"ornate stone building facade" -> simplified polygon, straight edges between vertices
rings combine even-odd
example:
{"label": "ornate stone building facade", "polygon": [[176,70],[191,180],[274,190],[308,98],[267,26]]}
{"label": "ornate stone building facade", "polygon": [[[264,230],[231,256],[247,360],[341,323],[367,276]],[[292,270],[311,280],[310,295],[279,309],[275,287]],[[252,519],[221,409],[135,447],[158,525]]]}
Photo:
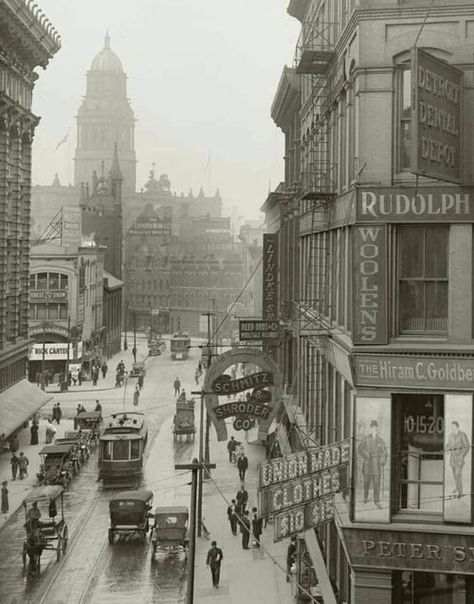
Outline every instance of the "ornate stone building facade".
{"label": "ornate stone building facade", "polygon": [[[30,228],[31,162],[31,146],[35,128],[40,119],[31,112],[34,84],[39,75],[34,71],[38,67],[46,68],[49,61],[60,48],[60,38],[51,24],[36,6],[21,0],[0,3],[0,237],[0,392],[12,389],[25,378],[28,341],[29,234]],[[0,422],[0,433],[7,434],[18,427],[15,425],[5,425]],[[0,404],[8,403],[1,393]]]}

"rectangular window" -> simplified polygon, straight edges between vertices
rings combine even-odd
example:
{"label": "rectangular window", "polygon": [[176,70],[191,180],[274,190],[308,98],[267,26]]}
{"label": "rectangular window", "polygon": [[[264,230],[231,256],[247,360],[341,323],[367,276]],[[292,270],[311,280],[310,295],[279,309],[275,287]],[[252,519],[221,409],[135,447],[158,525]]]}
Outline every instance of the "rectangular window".
{"label": "rectangular window", "polygon": [[448,323],[448,254],[449,226],[408,226],[399,228],[399,333],[447,333]]}
{"label": "rectangular window", "polygon": [[105,441],[103,442],[102,443],[102,459],[105,460],[111,460],[112,445],[112,441]]}
{"label": "rectangular window", "polygon": [[412,110],[411,95],[411,70],[410,65],[405,65],[398,75],[399,79],[399,129],[398,138],[399,144],[398,146],[400,155],[399,158],[399,167],[400,171],[410,170],[411,165],[411,114]]}
{"label": "rectangular window", "polygon": [[52,320],[54,319],[58,319],[59,317],[58,306],[57,304],[53,304],[48,306],[48,318]]}
{"label": "rectangular window", "polygon": [[37,313],[36,318],[39,320],[43,320],[47,319],[47,305],[45,304],[37,304],[36,307],[36,311]]}
{"label": "rectangular window", "polygon": [[130,441],[126,440],[118,440],[113,442],[113,460],[129,460],[129,445]]}
{"label": "rectangular window", "polygon": [[131,452],[130,459],[139,459],[140,457],[140,440],[132,440],[131,443]]}
{"label": "rectangular window", "polygon": [[420,512],[441,514],[443,510],[444,442],[445,425],[444,404],[444,397],[440,395],[430,395],[406,394],[394,396],[395,438],[394,473],[396,484],[395,512],[400,511]]}

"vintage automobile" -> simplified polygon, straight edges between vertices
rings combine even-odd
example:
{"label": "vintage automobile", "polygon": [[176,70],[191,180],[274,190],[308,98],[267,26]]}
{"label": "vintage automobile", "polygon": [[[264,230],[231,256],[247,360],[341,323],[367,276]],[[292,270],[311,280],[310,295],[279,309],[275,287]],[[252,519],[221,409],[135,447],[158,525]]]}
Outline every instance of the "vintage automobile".
{"label": "vintage automobile", "polygon": [[145,363],[142,361],[133,364],[129,374],[129,377],[138,377],[142,374],[144,376],[146,372],[145,367]]}
{"label": "vintage automobile", "polygon": [[73,476],[73,467],[74,469],[73,455],[74,445],[70,444],[59,444],[57,445],[46,445],[39,453],[41,458],[40,471],[37,473],[38,485],[60,485],[66,489]]}
{"label": "vintage automobile", "polygon": [[[34,487],[22,502],[25,514],[25,524],[26,538],[23,544],[22,558],[24,567],[29,557],[30,563],[30,568],[33,573],[39,573],[41,555],[44,550],[51,550],[56,551],[56,560],[59,561],[61,553],[65,554],[68,541],[68,528],[64,518],[63,497],[63,487],[58,485],[48,486]],[[60,509],[58,513],[58,500],[60,504]]]}
{"label": "vintage automobile", "polygon": [[153,555],[157,560],[169,557],[176,557],[180,560],[186,560],[189,542],[188,527],[189,512],[187,506],[162,506],[155,509],[154,518],[154,524],[152,528],[151,537]]}
{"label": "vintage automobile", "polygon": [[108,538],[109,544],[113,544],[117,541],[123,539],[138,538],[141,542],[145,543],[149,528],[149,520],[154,517],[150,512],[153,506],[153,492],[143,489],[138,490],[122,491],[112,496],[109,501],[110,521],[110,527],[108,531]]}
{"label": "vintage automobile", "polygon": [[175,441],[183,440],[190,441],[194,441],[196,431],[195,418],[195,414],[194,410],[195,406],[195,400],[193,399],[179,398],[176,403],[176,412],[173,421],[173,436]]}
{"label": "vintage automobile", "polygon": [[162,340],[154,340],[149,343],[149,356],[157,356],[162,354],[166,349],[166,342]]}

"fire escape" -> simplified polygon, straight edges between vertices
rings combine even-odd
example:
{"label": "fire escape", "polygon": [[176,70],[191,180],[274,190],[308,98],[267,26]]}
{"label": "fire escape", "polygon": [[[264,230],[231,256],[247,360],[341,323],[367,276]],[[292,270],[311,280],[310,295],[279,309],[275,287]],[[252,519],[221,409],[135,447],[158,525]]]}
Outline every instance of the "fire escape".
{"label": "fire escape", "polygon": [[332,256],[329,242],[330,210],[335,198],[336,172],[336,160],[331,156],[329,112],[331,100],[331,82],[330,73],[335,55],[333,24],[315,19],[303,23],[302,30],[296,49],[295,70],[302,77],[300,202],[301,268],[303,276],[301,295],[302,299],[294,301],[294,314],[298,339],[300,343],[299,381],[300,395],[304,392],[312,416],[305,415],[311,427],[307,431],[306,446],[314,446],[315,442],[321,442],[321,423],[317,409],[326,394],[325,374],[322,370],[322,359],[325,355],[331,326],[331,314],[330,277]]}

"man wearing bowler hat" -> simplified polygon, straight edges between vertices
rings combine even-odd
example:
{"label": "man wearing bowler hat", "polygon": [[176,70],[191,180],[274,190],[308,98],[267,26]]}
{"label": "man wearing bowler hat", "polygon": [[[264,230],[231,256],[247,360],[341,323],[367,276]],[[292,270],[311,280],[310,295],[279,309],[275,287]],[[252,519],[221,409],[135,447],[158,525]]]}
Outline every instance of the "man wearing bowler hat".
{"label": "man wearing bowler hat", "polygon": [[374,504],[381,509],[380,498],[381,479],[384,467],[387,461],[387,450],[384,441],[378,434],[378,423],[375,419],[370,422],[370,433],[363,438],[357,449],[358,454],[363,458],[362,471],[364,479],[364,503],[367,503],[369,496],[370,485],[373,485]]}

